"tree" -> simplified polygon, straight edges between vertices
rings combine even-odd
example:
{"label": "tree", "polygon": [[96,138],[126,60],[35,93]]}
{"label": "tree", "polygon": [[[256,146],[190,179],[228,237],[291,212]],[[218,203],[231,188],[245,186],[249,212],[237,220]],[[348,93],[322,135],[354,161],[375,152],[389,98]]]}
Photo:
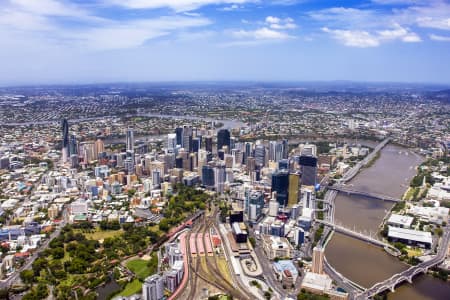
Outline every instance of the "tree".
{"label": "tree", "polygon": [[25,270],[20,273],[20,277],[23,282],[27,284],[31,284],[32,283],[35,276],[33,270]]}

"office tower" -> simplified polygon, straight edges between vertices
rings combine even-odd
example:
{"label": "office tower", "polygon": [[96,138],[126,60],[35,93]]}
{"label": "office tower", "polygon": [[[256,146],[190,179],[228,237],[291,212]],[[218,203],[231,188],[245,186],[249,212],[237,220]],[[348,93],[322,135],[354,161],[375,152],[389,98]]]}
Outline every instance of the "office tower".
{"label": "office tower", "polygon": [[206,136],[205,139],[205,150],[208,152],[212,152],[213,150],[213,138],[210,136]]}
{"label": "office tower", "polygon": [[320,246],[317,246],[313,249],[312,268],[312,272],[315,273],[319,274],[323,274],[324,253],[324,249]]}
{"label": "office tower", "polygon": [[97,139],[95,143],[94,144],[94,155],[95,159],[98,159],[100,153],[104,152],[105,150],[103,141],[101,139]]}
{"label": "office tower", "polygon": [[201,142],[201,138],[197,137],[192,139],[192,152],[198,152],[200,148]]}
{"label": "office tower", "polygon": [[69,153],[69,125],[67,119],[63,119],[62,122],[62,160],[64,163],[68,161]]}
{"label": "office tower", "polygon": [[213,167],[208,165],[204,165],[202,168],[202,182],[204,186],[209,187],[214,187],[215,183],[215,172]]}
{"label": "office tower", "polygon": [[129,128],[128,128],[126,132],[126,150],[132,152],[134,152],[134,134],[133,129]]}
{"label": "office tower", "polygon": [[164,282],[163,278],[159,275],[155,274],[148,277],[145,280],[142,287],[143,300],[159,300],[163,298],[164,296]]}
{"label": "office tower", "polygon": [[278,169],[280,170],[285,169],[283,170],[287,170],[291,169],[289,167],[289,160],[287,159],[282,159],[278,161]]}
{"label": "office tower", "polygon": [[226,176],[226,169],[225,164],[220,164],[216,166],[215,171],[215,188],[217,193],[223,193],[225,188]]}
{"label": "office tower", "polygon": [[314,209],[314,203],[313,188],[309,186],[302,186],[300,192],[301,190],[302,203],[303,209],[307,208],[308,209]]}
{"label": "office tower", "polygon": [[317,170],[317,158],[313,156],[306,156],[302,155],[299,159],[299,162],[302,174],[301,181],[302,185],[316,186]]}
{"label": "office tower", "polygon": [[266,150],[264,146],[265,145],[257,145],[255,148],[255,152],[254,156],[256,164],[257,165],[261,167],[263,167],[265,166],[266,156]]}
{"label": "office tower", "polygon": [[177,137],[176,133],[171,133],[167,135],[167,149],[166,153],[174,153],[177,143]]}
{"label": "office tower", "polygon": [[295,173],[291,173],[290,175],[289,173],[289,180],[288,199],[288,207],[292,207],[292,206],[297,204],[298,202],[299,195],[300,181],[300,175]]}
{"label": "office tower", "polygon": [[161,180],[161,173],[159,169],[156,169],[152,171],[152,179],[153,187],[158,188],[160,186]]}
{"label": "office tower", "polygon": [[288,140],[284,140],[281,142],[282,146],[282,159],[287,159],[289,156],[289,149]]}
{"label": "office tower", "polygon": [[275,158],[275,154],[276,148],[278,143],[275,141],[271,141],[269,142],[268,153],[268,157],[269,161],[276,161]]}
{"label": "office tower", "polygon": [[182,138],[183,134],[183,128],[179,127],[178,126],[175,130],[176,138],[176,145],[178,145],[182,146],[183,136]]}
{"label": "office tower", "polygon": [[227,129],[222,129],[218,131],[217,136],[217,150],[219,150],[226,146],[227,146],[229,150],[230,146],[230,131]]}
{"label": "office tower", "polygon": [[182,143],[182,147],[188,152],[192,152],[192,143],[193,133],[192,128],[188,125],[184,125],[183,128]]}
{"label": "office tower", "polygon": [[246,165],[247,169],[247,173],[250,174],[255,171],[256,167],[256,161],[254,157],[248,157],[247,160]]}
{"label": "office tower", "polygon": [[289,176],[289,175],[288,171],[284,170],[280,170],[272,174],[272,192],[277,192],[277,200],[280,205],[280,206],[285,207],[287,206],[288,200]]}
{"label": "office tower", "polygon": [[246,191],[246,202],[248,202],[248,204],[247,215],[250,222],[256,222],[262,214],[262,210],[264,206],[264,195],[262,191],[250,190],[251,191]]}
{"label": "office tower", "polygon": [[244,146],[244,153],[243,157],[244,163],[245,164],[247,165],[247,161],[248,157],[253,157],[253,147],[252,143],[248,142],[246,142]]}
{"label": "office tower", "polygon": [[236,149],[232,149],[231,151],[231,155],[233,158],[233,167],[237,167],[241,166],[241,165],[243,161],[243,152],[242,154],[241,150]]}
{"label": "office tower", "polygon": [[70,137],[69,146],[69,154],[70,156],[79,154],[78,153],[78,146],[77,141],[75,135],[71,135]]}

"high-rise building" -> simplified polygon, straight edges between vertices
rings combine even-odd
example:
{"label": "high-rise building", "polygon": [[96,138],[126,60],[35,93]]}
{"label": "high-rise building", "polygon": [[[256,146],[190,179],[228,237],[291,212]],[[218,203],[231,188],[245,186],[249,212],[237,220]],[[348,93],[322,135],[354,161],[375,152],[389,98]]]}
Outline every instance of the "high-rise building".
{"label": "high-rise building", "polygon": [[178,126],[175,130],[176,138],[176,145],[178,145],[182,146],[183,136],[183,128],[179,127]]}
{"label": "high-rise building", "polygon": [[133,129],[129,128],[128,128],[126,132],[126,150],[132,152],[134,152],[134,134]]}
{"label": "high-rise building", "polygon": [[142,287],[143,300],[159,300],[163,298],[164,296],[164,282],[163,278],[159,275],[155,274],[148,277],[145,280]]}
{"label": "high-rise building", "polygon": [[167,153],[174,153],[177,143],[177,137],[176,133],[169,133],[167,136]]}
{"label": "high-rise building", "polygon": [[226,175],[226,169],[225,164],[220,164],[216,166],[215,171],[215,188],[217,193],[223,193],[225,189]]}
{"label": "high-rise building", "polygon": [[183,128],[182,143],[182,147],[188,152],[192,152],[192,147],[193,131],[191,126],[189,125],[184,125]]}
{"label": "high-rise building", "polygon": [[284,170],[280,170],[272,174],[272,192],[276,192],[277,194],[277,200],[281,207],[286,207],[288,203],[288,197],[289,179],[289,175],[288,171]]}
{"label": "high-rise building", "polygon": [[264,146],[265,145],[257,145],[255,148],[254,154],[256,165],[263,167],[265,166],[266,156],[266,150]]}
{"label": "high-rise building", "polygon": [[69,125],[67,119],[63,119],[62,122],[62,159],[64,163],[68,161],[69,153]]}
{"label": "high-rise building", "polygon": [[222,129],[218,131],[217,136],[217,150],[219,150],[226,146],[230,149],[230,131],[227,129]]}
{"label": "high-rise building", "polygon": [[302,174],[301,181],[302,185],[304,185],[315,186],[317,181],[317,158],[313,156],[307,156],[303,155],[299,157],[299,163],[301,170]]}
{"label": "high-rise building", "polygon": [[292,174],[289,174],[289,181],[288,200],[288,207],[292,207],[294,205],[298,203],[299,198],[300,178],[299,174],[294,173],[290,173]]}
{"label": "high-rise building", "polygon": [[212,152],[213,150],[213,138],[210,136],[206,136],[205,139],[205,150],[208,152]]}
{"label": "high-rise building", "polygon": [[71,135],[70,137],[69,146],[69,156],[76,155],[78,154],[78,146],[77,141],[75,135]]}
{"label": "high-rise building", "polygon": [[324,254],[324,250],[321,246],[317,246],[313,248],[312,268],[312,272],[315,273],[319,274],[323,274]]}
{"label": "high-rise building", "polygon": [[215,184],[215,174],[213,166],[205,165],[202,168],[202,182],[204,186],[209,187],[213,187]]}
{"label": "high-rise building", "polygon": [[255,190],[251,190],[246,192],[246,202],[248,202],[248,206],[247,215],[250,222],[256,222],[262,214],[262,210],[264,206],[264,194],[260,191]]}
{"label": "high-rise building", "polygon": [[314,209],[314,199],[312,187],[307,186],[303,186],[301,187],[301,191],[302,203],[303,209]]}

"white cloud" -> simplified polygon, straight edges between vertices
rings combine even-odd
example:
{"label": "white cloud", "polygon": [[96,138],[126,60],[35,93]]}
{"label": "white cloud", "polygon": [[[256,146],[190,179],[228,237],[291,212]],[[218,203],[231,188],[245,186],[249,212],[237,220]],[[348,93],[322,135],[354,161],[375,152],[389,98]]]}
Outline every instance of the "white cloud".
{"label": "white cloud", "polygon": [[267,16],[269,17],[266,17],[265,21],[268,23],[272,24],[276,24],[280,23],[281,19],[276,17],[271,16]]}
{"label": "white cloud", "polygon": [[360,30],[347,30],[337,29],[333,30],[326,27],[322,28],[322,31],[331,34],[332,37],[347,46],[364,48],[380,46],[383,42],[398,40],[408,43],[419,42],[423,41],[416,33],[412,32],[408,29],[404,28],[397,24],[391,29],[383,30],[372,33],[368,31]]}
{"label": "white cloud", "polygon": [[333,30],[325,27],[321,30],[332,35],[333,38],[341,42],[346,46],[355,47],[365,48],[370,47],[376,47],[380,45],[380,43],[378,39],[367,31],[353,30]]}
{"label": "white cloud", "polygon": [[417,19],[417,24],[422,27],[438,29],[445,30],[450,30],[450,16],[449,18],[445,18],[425,17],[421,17]]}
{"label": "white cloud", "polygon": [[122,22],[107,26],[95,28],[77,33],[73,33],[72,37],[79,40],[82,45],[98,50],[109,50],[131,48],[142,46],[146,41],[167,35],[178,30],[185,30],[191,28],[204,26],[210,24],[209,20],[205,18],[195,18],[176,16],[170,16],[153,19],[137,20],[124,23]]}
{"label": "white cloud", "polygon": [[277,30],[284,30],[293,29],[297,28],[297,26],[292,18],[286,18],[282,19],[277,17],[272,16],[268,16],[265,20],[266,24],[272,29]]}
{"label": "white cloud", "polygon": [[242,39],[268,40],[283,40],[291,38],[289,34],[271,29],[266,27],[265,27],[254,30],[241,30],[232,32],[232,34],[235,38]]}
{"label": "white cloud", "polygon": [[435,41],[450,42],[450,36],[443,36],[434,34],[430,34],[429,37],[430,39]]}
{"label": "white cloud", "polygon": [[197,9],[203,6],[210,5],[235,4],[242,4],[252,2],[258,2],[258,0],[107,0],[109,3],[131,9],[153,9],[158,8],[167,7],[179,12],[182,11],[188,11]]}

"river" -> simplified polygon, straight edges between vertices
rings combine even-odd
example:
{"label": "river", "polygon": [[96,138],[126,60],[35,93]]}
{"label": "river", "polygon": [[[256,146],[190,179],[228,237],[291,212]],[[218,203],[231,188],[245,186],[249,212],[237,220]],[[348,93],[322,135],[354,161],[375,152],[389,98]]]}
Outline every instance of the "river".
{"label": "river", "polygon": [[[393,275],[409,267],[406,264],[391,256],[381,249],[356,239],[339,234],[334,234],[325,251],[327,259],[336,270],[351,280],[363,286],[368,287]],[[369,168],[363,169],[348,185],[358,190],[379,193],[399,198],[407,188],[410,180],[416,173],[415,167],[422,162],[423,158],[403,148],[389,144],[381,150],[379,159]],[[335,200],[335,221],[349,228],[368,233],[375,233],[392,204],[375,199],[358,196],[351,196],[339,193]],[[388,295],[389,299],[409,299],[413,300],[426,299],[447,299],[450,294],[450,284],[441,281],[430,276],[423,275],[414,279],[413,285],[404,284],[397,288],[395,292]]]}

